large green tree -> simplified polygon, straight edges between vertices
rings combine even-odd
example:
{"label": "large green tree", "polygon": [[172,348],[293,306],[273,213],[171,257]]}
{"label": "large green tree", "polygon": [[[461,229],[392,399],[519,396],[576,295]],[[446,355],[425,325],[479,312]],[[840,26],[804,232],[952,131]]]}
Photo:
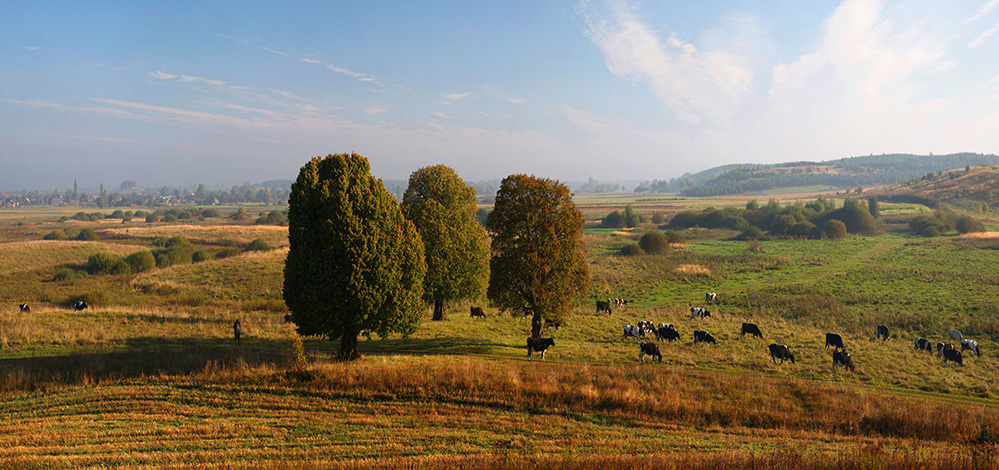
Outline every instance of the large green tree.
{"label": "large green tree", "polygon": [[353,153],[316,157],[303,166],[289,196],[289,232],[290,250],[286,260],[283,295],[299,333],[306,336],[317,335],[340,341],[340,358],[346,360],[358,359],[357,339],[360,334],[370,338],[371,332],[383,337],[393,333],[410,334],[414,332],[423,313],[422,288],[426,269],[423,244],[414,225],[404,218],[395,199],[386,191],[382,181],[371,176],[368,160]]}
{"label": "large green tree", "polygon": [[489,249],[486,231],[476,216],[475,189],[469,186],[449,167],[442,165],[423,167],[412,174],[401,207],[406,218],[414,223],[424,242],[427,273],[424,282],[424,300],[434,305],[433,320],[446,320],[445,304],[459,299],[480,298],[484,293],[489,277]]}
{"label": "large green tree", "polygon": [[519,174],[505,178],[497,194],[493,212],[489,216],[487,226],[492,235],[491,274],[487,293],[490,300],[504,310],[533,309],[532,336],[536,338],[540,336],[544,320],[566,322],[571,308],[588,288],[589,275],[585,257],[586,248],[582,238],[584,219],[572,200],[568,188],[557,181]]}

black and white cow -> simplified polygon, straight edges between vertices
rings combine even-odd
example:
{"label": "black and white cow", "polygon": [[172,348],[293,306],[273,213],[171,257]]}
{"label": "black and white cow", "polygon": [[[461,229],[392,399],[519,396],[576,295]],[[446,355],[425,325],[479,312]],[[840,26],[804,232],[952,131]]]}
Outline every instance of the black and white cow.
{"label": "black and white cow", "polygon": [[639,321],[636,326],[639,328],[639,332],[642,337],[646,337],[648,334],[656,332],[656,329],[651,321]]}
{"label": "black and white cow", "polygon": [[660,323],[657,328],[656,333],[658,339],[664,339],[670,342],[680,339],[680,335],[675,329],[673,325],[668,323]]}
{"label": "black and white cow", "polygon": [[77,300],[74,304],[74,310],[79,311],[81,311],[88,308],[89,306],[86,302]]}
{"label": "black and white cow", "polygon": [[746,334],[750,334],[754,336],[762,339],[763,336],[758,326],[752,323],[747,323],[743,322],[741,329],[741,335],[743,338]]}
{"label": "black and white cow", "polygon": [[549,347],[554,346],[554,340],[551,338],[537,338],[527,337],[527,355],[530,360],[533,352],[540,352],[541,354],[542,360],[544,360],[546,351]]}
{"label": "black and white cow", "polygon": [[692,307],[690,311],[691,311],[691,318],[707,318],[711,317],[711,312],[704,308],[698,307]]}
{"label": "black and white cow", "polygon": [[777,357],[781,359],[781,364],[785,363],[785,359],[790,359],[791,363],[795,363],[795,356],[791,353],[786,345],[782,344],[777,344],[773,343],[768,346],[770,356],[775,364]]}
{"label": "black and white cow", "polygon": [[949,343],[945,343],[939,342],[936,344],[937,356],[938,358],[943,356],[942,355],[944,350],[950,350],[955,349],[953,345]]}
{"label": "black and white cow", "polygon": [[640,344],[640,348],[639,357],[640,361],[644,363],[644,356],[648,355],[652,356],[652,363],[662,363],[662,356],[659,349],[658,345],[656,343],[648,342],[643,342]]}
{"label": "black and white cow", "polygon": [[980,348],[976,340],[969,339],[960,339],[961,348],[962,346],[962,351],[966,350],[970,350],[975,353],[977,357],[981,356]]}
{"label": "black and white cow", "polygon": [[29,305],[25,303],[21,303],[20,305],[19,303],[20,312],[23,313],[30,313],[30,307]]}
{"label": "black and white cow", "polygon": [[852,360],[852,356],[844,349],[840,350],[835,350],[833,353],[833,363],[834,371],[836,371],[839,366],[843,366],[848,369],[852,372],[855,372],[855,368]]}
{"label": "black and white cow", "polygon": [[891,336],[890,337],[889,331],[887,327],[883,325],[877,325],[877,333],[876,337],[884,341],[888,340]]}
{"label": "black and white cow", "polygon": [[615,306],[620,307],[622,307],[628,304],[629,302],[628,300],[620,298],[615,298],[617,299],[614,299]]}
{"label": "black and white cow", "polygon": [[959,365],[963,367],[963,357],[961,351],[954,349],[948,349],[950,350],[944,349],[944,362],[951,361],[958,363]]}
{"label": "black and white cow", "polygon": [[623,339],[626,339],[630,337],[639,338],[641,337],[641,331],[638,326],[627,325],[623,325]]}
{"label": "black and white cow", "polygon": [[710,293],[706,293],[705,295],[705,299],[706,303],[712,303],[717,301],[717,293],[712,292]]}
{"label": "black and white cow", "polygon": [[695,330],[694,333],[694,343],[708,343],[717,344],[715,338],[705,331]]}
{"label": "black and white cow", "polygon": [[952,340],[960,342],[963,337],[962,333],[959,330],[955,329],[949,329],[947,333],[948,333],[948,335]]}
{"label": "black and white cow", "polygon": [[932,355],[933,349],[931,343],[927,340],[923,338],[916,338],[914,341],[914,350],[923,350],[931,353]]}
{"label": "black and white cow", "polygon": [[842,338],[839,334],[826,333],[825,338],[825,347],[833,346],[836,349],[844,349],[845,351],[845,346],[843,345]]}

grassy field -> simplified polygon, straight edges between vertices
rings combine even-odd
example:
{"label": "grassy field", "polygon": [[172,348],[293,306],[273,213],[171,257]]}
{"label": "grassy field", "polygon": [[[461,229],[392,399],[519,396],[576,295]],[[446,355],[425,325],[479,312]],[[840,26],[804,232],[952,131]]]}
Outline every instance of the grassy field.
{"label": "grassy field", "polygon": [[[687,242],[662,256],[621,257],[616,252],[643,232],[587,228],[592,289],[564,327],[546,333],[557,342],[544,361],[527,359],[524,346],[530,322],[497,311],[481,301],[452,304],[449,322],[431,322],[428,314],[414,336],[361,339],[362,360],[347,365],[330,360],[337,345],[327,340],[299,337],[285,321],[281,290],[285,248],[154,269],[141,274],[95,275],[57,281],[57,270],[78,269],[97,250],[123,255],[149,246],[154,238],[181,235],[210,251],[263,238],[276,247],[288,246],[283,228],[211,223],[181,225],[76,223],[96,228],[102,240],[91,242],[38,240],[56,225],[57,212],[2,211],[0,217],[0,395],[0,468],[648,468],[999,468],[999,239],[985,236],[924,239],[897,234],[832,241],[778,240],[762,242],[758,252],[723,231],[688,231]],[[661,342],[664,364],[640,364],[636,339],[623,339],[621,326],[642,320],[674,323],[683,337],[676,343]],[[983,357],[966,356],[963,368],[912,348],[916,336],[942,342],[951,326],[980,341]],[[583,211],[598,217],[631,202],[640,213],[667,213],[688,204],[683,200],[619,196],[580,201]],[[841,333],[857,365],[857,372],[833,371],[824,333]],[[796,355],[796,363],[774,364],[766,353],[769,342],[786,343]],[[595,312],[594,300],[620,296],[632,302],[608,315]],[[102,300],[81,313],[68,308],[68,301],[85,294]],[[707,330],[719,340],[717,345],[693,345],[692,330]],[[742,321],[759,324],[765,339],[739,336]],[[895,337],[885,343],[873,339],[876,324],[888,325]],[[689,319],[691,306],[709,307],[711,319]],[[243,326],[243,344],[233,344],[232,324],[238,318]],[[487,319],[469,318],[468,305],[484,305]],[[698,200],[689,207],[721,206],[725,200]],[[718,303],[704,305],[704,292],[718,292]],[[31,314],[19,313],[19,302],[31,303]]]}

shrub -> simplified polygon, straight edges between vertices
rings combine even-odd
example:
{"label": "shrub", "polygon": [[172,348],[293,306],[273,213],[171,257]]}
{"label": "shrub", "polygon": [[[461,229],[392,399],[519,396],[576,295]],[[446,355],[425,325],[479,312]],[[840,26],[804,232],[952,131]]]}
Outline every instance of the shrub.
{"label": "shrub", "polygon": [[148,217],[149,213],[143,210],[138,210],[134,212],[133,216],[137,218],[143,218]]}
{"label": "shrub", "polygon": [[652,223],[659,225],[663,224],[665,221],[665,217],[666,216],[661,213],[656,213],[652,215],[651,219]]}
{"label": "shrub", "polygon": [[227,258],[241,254],[243,251],[236,247],[227,247],[220,251],[216,254],[216,258],[219,259]]}
{"label": "shrub", "polygon": [[73,227],[68,227],[64,229],[63,230],[69,239],[76,239],[79,235],[80,231],[77,228]]}
{"label": "shrub", "polygon": [[124,218],[124,212],[119,209],[114,211],[109,215],[109,218],[113,218],[120,219]]}
{"label": "shrub", "polygon": [[92,241],[98,240],[99,238],[96,232],[91,228],[85,228],[81,230],[76,238],[77,240]]}
{"label": "shrub", "polygon": [[247,246],[245,251],[267,251],[275,249],[264,240],[259,238],[250,242]]}
{"label": "shrub", "polygon": [[936,237],[950,230],[948,226],[947,221],[938,215],[934,216],[924,215],[915,216],[909,223],[909,229],[914,233],[926,237]]}
{"label": "shrub", "polygon": [[170,248],[178,246],[190,245],[189,240],[182,236],[178,235],[170,238],[164,245],[165,247]]}
{"label": "shrub", "polygon": [[204,210],[201,215],[202,217],[209,218],[216,218],[221,217],[221,215],[217,210],[213,208],[209,208],[209,209]]}
{"label": "shrub", "polygon": [[621,255],[626,256],[636,256],[645,254],[645,251],[636,243],[630,243],[623,245],[620,251]]}
{"label": "shrub", "polygon": [[170,256],[165,252],[161,252],[156,255],[156,266],[160,268],[165,268],[171,266],[172,262]]}
{"label": "shrub", "polygon": [[163,222],[168,222],[168,223],[172,222],[176,222],[178,219],[177,215],[171,214],[167,214],[162,218]]}
{"label": "shrub", "polygon": [[192,262],[196,263],[206,261],[211,259],[211,255],[202,249],[195,251],[192,255]]}
{"label": "shrub", "polygon": [[641,222],[641,216],[635,212],[630,204],[626,206],[624,216],[624,222],[625,226],[630,228],[638,226]]}
{"label": "shrub", "polygon": [[84,271],[80,271],[68,268],[61,268],[56,270],[53,276],[53,280],[59,282],[66,282],[70,284],[75,284],[82,279],[87,278],[87,273]]}
{"label": "shrub", "polygon": [[759,240],[765,238],[763,231],[757,227],[751,226],[743,230],[744,231],[736,238],[739,240]]}
{"label": "shrub", "polygon": [[157,237],[152,240],[151,245],[157,247],[166,247],[167,242],[168,240],[164,237]]}
{"label": "shrub", "polygon": [[802,221],[791,226],[787,231],[787,235],[793,237],[813,237],[815,233],[816,225],[808,221]]}
{"label": "shrub", "polygon": [[639,245],[646,253],[653,254],[660,254],[666,252],[669,244],[666,235],[660,231],[651,231],[644,234],[639,241]]}
{"label": "shrub", "polygon": [[682,228],[689,228],[695,226],[697,222],[698,213],[694,211],[687,211],[676,214],[667,225],[667,228],[673,229]]}
{"label": "shrub", "polygon": [[834,219],[829,219],[823,226],[823,231],[825,236],[830,239],[836,240],[845,238],[847,234],[847,229],[846,224],[841,221]]}
{"label": "shrub", "polygon": [[686,243],[686,240],[683,234],[677,231],[672,230],[668,230],[664,232],[668,243],[674,245]]}
{"label": "shrub", "polygon": [[110,294],[102,290],[96,290],[85,293],[76,295],[69,298],[63,305],[72,306],[75,302],[80,301],[86,302],[90,308],[100,305],[109,305],[113,303],[113,300]]}
{"label": "shrub", "polygon": [[969,216],[961,216],[955,222],[955,227],[959,234],[978,232],[984,232],[985,228],[984,223]]}
{"label": "shrub", "polygon": [[154,223],[159,221],[159,216],[153,213],[152,213],[145,216],[145,219],[147,223]]}
{"label": "shrub", "polygon": [[602,225],[607,228],[623,228],[625,225],[624,215],[618,211],[613,211],[602,219]]}
{"label": "shrub", "polygon": [[144,251],[146,250],[129,254],[125,259],[126,263],[128,263],[133,273],[139,273],[151,270],[157,265],[155,257],[151,251]]}
{"label": "shrub", "polygon": [[59,229],[55,229],[50,232],[43,237],[44,240],[66,240],[69,238],[63,230]]}
{"label": "shrub", "polygon": [[122,257],[106,252],[98,252],[88,258],[87,271],[91,274],[127,274],[132,272],[129,264]]}
{"label": "shrub", "polygon": [[185,210],[181,211],[176,215],[177,219],[181,220],[190,219],[194,217],[189,211]]}

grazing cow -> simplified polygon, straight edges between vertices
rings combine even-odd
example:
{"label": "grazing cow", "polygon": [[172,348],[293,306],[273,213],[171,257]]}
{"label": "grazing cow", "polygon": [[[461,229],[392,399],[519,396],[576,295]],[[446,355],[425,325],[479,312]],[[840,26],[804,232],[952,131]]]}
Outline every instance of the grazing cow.
{"label": "grazing cow", "polygon": [[531,337],[527,337],[527,354],[530,360],[533,352],[541,352],[542,360],[544,360],[546,351],[549,347],[554,346],[554,340],[551,338],[541,338],[535,339]]}
{"label": "grazing cow", "polygon": [[239,319],[238,319],[234,322],[233,326],[234,338],[236,345],[241,344],[241,324]]}
{"label": "grazing cow", "polygon": [[963,367],[963,359],[961,351],[954,349],[946,350],[945,348],[944,353],[944,362],[951,361],[958,363],[959,365]]}
{"label": "grazing cow", "polygon": [[694,333],[694,343],[708,343],[717,344],[714,338],[708,333],[706,331],[696,330]]}
{"label": "grazing cow", "polygon": [[937,356],[938,358],[942,356],[944,350],[950,350],[954,349],[954,345],[947,343],[947,344],[940,342],[938,342],[936,346],[937,352]]}
{"label": "grazing cow", "polygon": [[656,331],[656,335],[658,339],[664,339],[670,342],[680,339],[680,335],[671,324],[660,324],[658,329]]}
{"label": "grazing cow", "polygon": [[627,325],[623,325],[623,339],[630,337],[640,338],[641,331],[638,326]]}
{"label": "grazing cow", "polygon": [[706,293],[705,296],[706,303],[716,302],[717,298],[717,293],[712,292],[710,293]]}
{"label": "grazing cow", "polygon": [[662,356],[659,349],[658,345],[656,343],[648,342],[643,342],[640,344],[640,348],[639,357],[640,361],[644,363],[644,356],[648,355],[652,356],[653,363],[662,363]]}
{"label": "grazing cow", "polygon": [[711,317],[711,313],[707,309],[699,307],[691,307],[691,318],[707,318]]}
{"label": "grazing cow", "polygon": [[845,349],[840,335],[831,333],[826,333],[825,342],[825,347],[833,346],[836,349]]}
{"label": "grazing cow", "polygon": [[615,304],[617,307],[621,307],[626,305],[630,302],[628,300],[620,298],[617,298],[613,300],[615,300]]}
{"label": "grazing cow", "polygon": [[742,323],[741,332],[742,338],[746,334],[750,334],[756,337],[763,338],[763,336],[757,325],[750,323],[746,323]]}
{"label": "grazing cow", "polygon": [[284,317],[284,321],[287,323],[291,323],[293,320],[293,318],[291,314],[286,314]]}
{"label": "grazing cow", "polygon": [[781,364],[785,363],[785,359],[790,359],[791,363],[795,363],[795,356],[791,353],[786,345],[782,344],[779,345],[774,343],[768,346],[770,356],[775,364],[777,357],[781,359]]}
{"label": "grazing cow", "polygon": [[473,317],[478,317],[485,318],[486,316],[482,308],[480,307],[476,307],[472,306],[471,308],[470,306],[470,317],[475,318]]}
{"label": "grazing cow", "polygon": [[877,328],[877,335],[876,337],[883,340],[884,341],[888,340],[890,337],[889,331],[887,327],[883,325],[878,325]]}
{"label": "grazing cow", "polygon": [[656,329],[651,321],[639,321],[636,326],[638,327],[640,335],[643,337],[647,336],[648,333],[652,332],[656,332]]}
{"label": "grazing cow", "polygon": [[602,301],[598,300],[596,303],[596,309],[597,313],[606,312],[609,316],[611,313],[610,301]]}
{"label": "grazing cow", "polygon": [[931,342],[923,338],[916,338],[914,341],[914,350],[923,350],[932,353],[932,347]]}
{"label": "grazing cow", "polygon": [[30,307],[29,305],[25,303],[21,303],[20,305],[19,303],[20,312],[23,313],[30,313]]}
{"label": "grazing cow", "polygon": [[848,369],[852,372],[855,372],[855,368],[852,360],[852,356],[844,349],[842,350],[835,350],[833,353],[833,361],[834,371],[836,371],[839,366],[843,366]]}
{"label": "grazing cow", "polygon": [[948,333],[948,335],[952,340],[960,342],[963,337],[962,333],[959,330],[955,329],[949,329],[947,333]]}
{"label": "grazing cow", "polygon": [[969,339],[961,339],[960,342],[962,349],[962,351],[966,350],[970,350],[974,352],[978,358],[981,356],[980,349],[977,341]]}
{"label": "grazing cow", "polygon": [[545,320],[544,326],[546,329],[552,327],[556,333],[558,331],[561,325],[561,322],[556,322],[549,320]]}
{"label": "grazing cow", "polygon": [[88,308],[89,306],[86,302],[77,300],[74,304],[74,310],[79,311],[81,311]]}

